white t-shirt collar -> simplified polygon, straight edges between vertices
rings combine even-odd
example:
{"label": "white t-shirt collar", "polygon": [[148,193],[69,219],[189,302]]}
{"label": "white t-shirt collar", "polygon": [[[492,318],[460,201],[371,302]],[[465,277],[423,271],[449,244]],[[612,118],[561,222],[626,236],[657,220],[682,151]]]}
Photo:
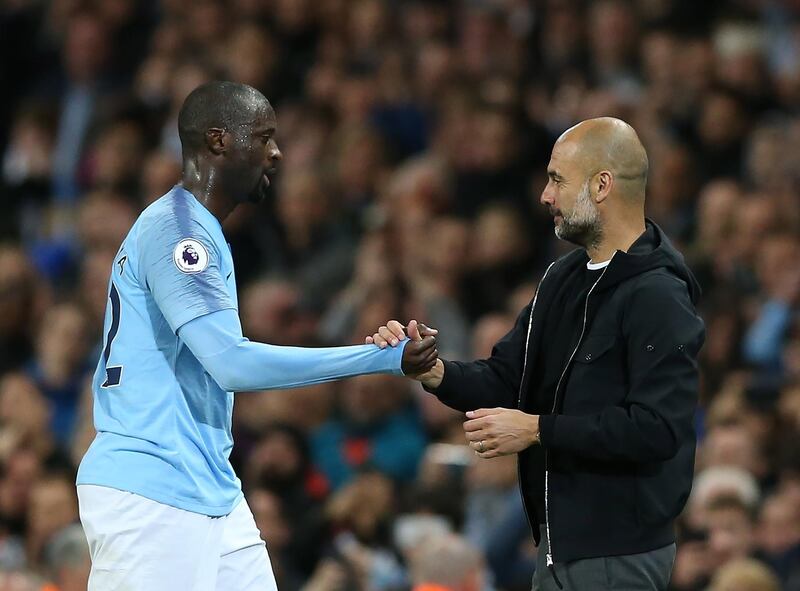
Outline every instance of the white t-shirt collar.
{"label": "white t-shirt collar", "polygon": [[599,270],[607,267],[613,258],[613,254],[611,258],[603,262],[593,263],[591,260],[587,261],[586,266],[588,270]]}

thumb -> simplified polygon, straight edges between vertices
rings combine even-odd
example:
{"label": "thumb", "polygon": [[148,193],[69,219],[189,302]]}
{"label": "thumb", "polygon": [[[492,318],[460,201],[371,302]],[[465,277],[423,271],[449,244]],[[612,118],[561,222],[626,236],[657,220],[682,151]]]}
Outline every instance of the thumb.
{"label": "thumb", "polygon": [[423,339],[420,333],[419,326],[416,320],[410,320],[407,326],[407,331],[409,338],[415,341],[419,341]]}
{"label": "thumb", "polygon": [[426,336],[432,335],[434,336],[438,334],[438,329],[433,328],[429,327],[423,323],[419,323],[419,330],[421,335]]}

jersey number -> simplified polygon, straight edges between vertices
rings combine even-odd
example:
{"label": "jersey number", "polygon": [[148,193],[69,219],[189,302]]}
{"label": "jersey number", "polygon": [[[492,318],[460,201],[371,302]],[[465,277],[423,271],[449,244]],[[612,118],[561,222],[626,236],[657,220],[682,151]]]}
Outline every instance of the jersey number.
{"label": "jersey number", "polygon": [[106,343],[103,354],[106,367],[106,379],[102,385],[103,388],[119,386],[120,385],[123,366],[108,366],[109,359],[113,341],[118,332],[120,320],[121,308],[119,293],[112,281],[109,296],[111,301],[112,315],[111,325],[106,338]]}

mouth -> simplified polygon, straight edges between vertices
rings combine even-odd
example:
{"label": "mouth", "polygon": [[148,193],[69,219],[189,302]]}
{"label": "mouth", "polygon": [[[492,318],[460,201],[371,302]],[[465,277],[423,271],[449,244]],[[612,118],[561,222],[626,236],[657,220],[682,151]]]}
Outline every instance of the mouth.
{"label": "mouth", "polygon": [[271,186],[270,175],[274,175],[277,171],[277,167],[273,167],[271,168],[267,169],[262,173],[262,177],[265,185],[267,187]]}

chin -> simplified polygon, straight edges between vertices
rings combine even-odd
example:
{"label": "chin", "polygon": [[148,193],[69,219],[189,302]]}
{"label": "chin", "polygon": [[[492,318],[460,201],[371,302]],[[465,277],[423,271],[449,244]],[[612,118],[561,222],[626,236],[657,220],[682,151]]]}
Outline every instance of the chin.
{"label": "chin", "polygon": [[247,195],[246,202],[250,203],[259,204],[265,201],[267,197],[268,191],[268,186],[262,181]]}

